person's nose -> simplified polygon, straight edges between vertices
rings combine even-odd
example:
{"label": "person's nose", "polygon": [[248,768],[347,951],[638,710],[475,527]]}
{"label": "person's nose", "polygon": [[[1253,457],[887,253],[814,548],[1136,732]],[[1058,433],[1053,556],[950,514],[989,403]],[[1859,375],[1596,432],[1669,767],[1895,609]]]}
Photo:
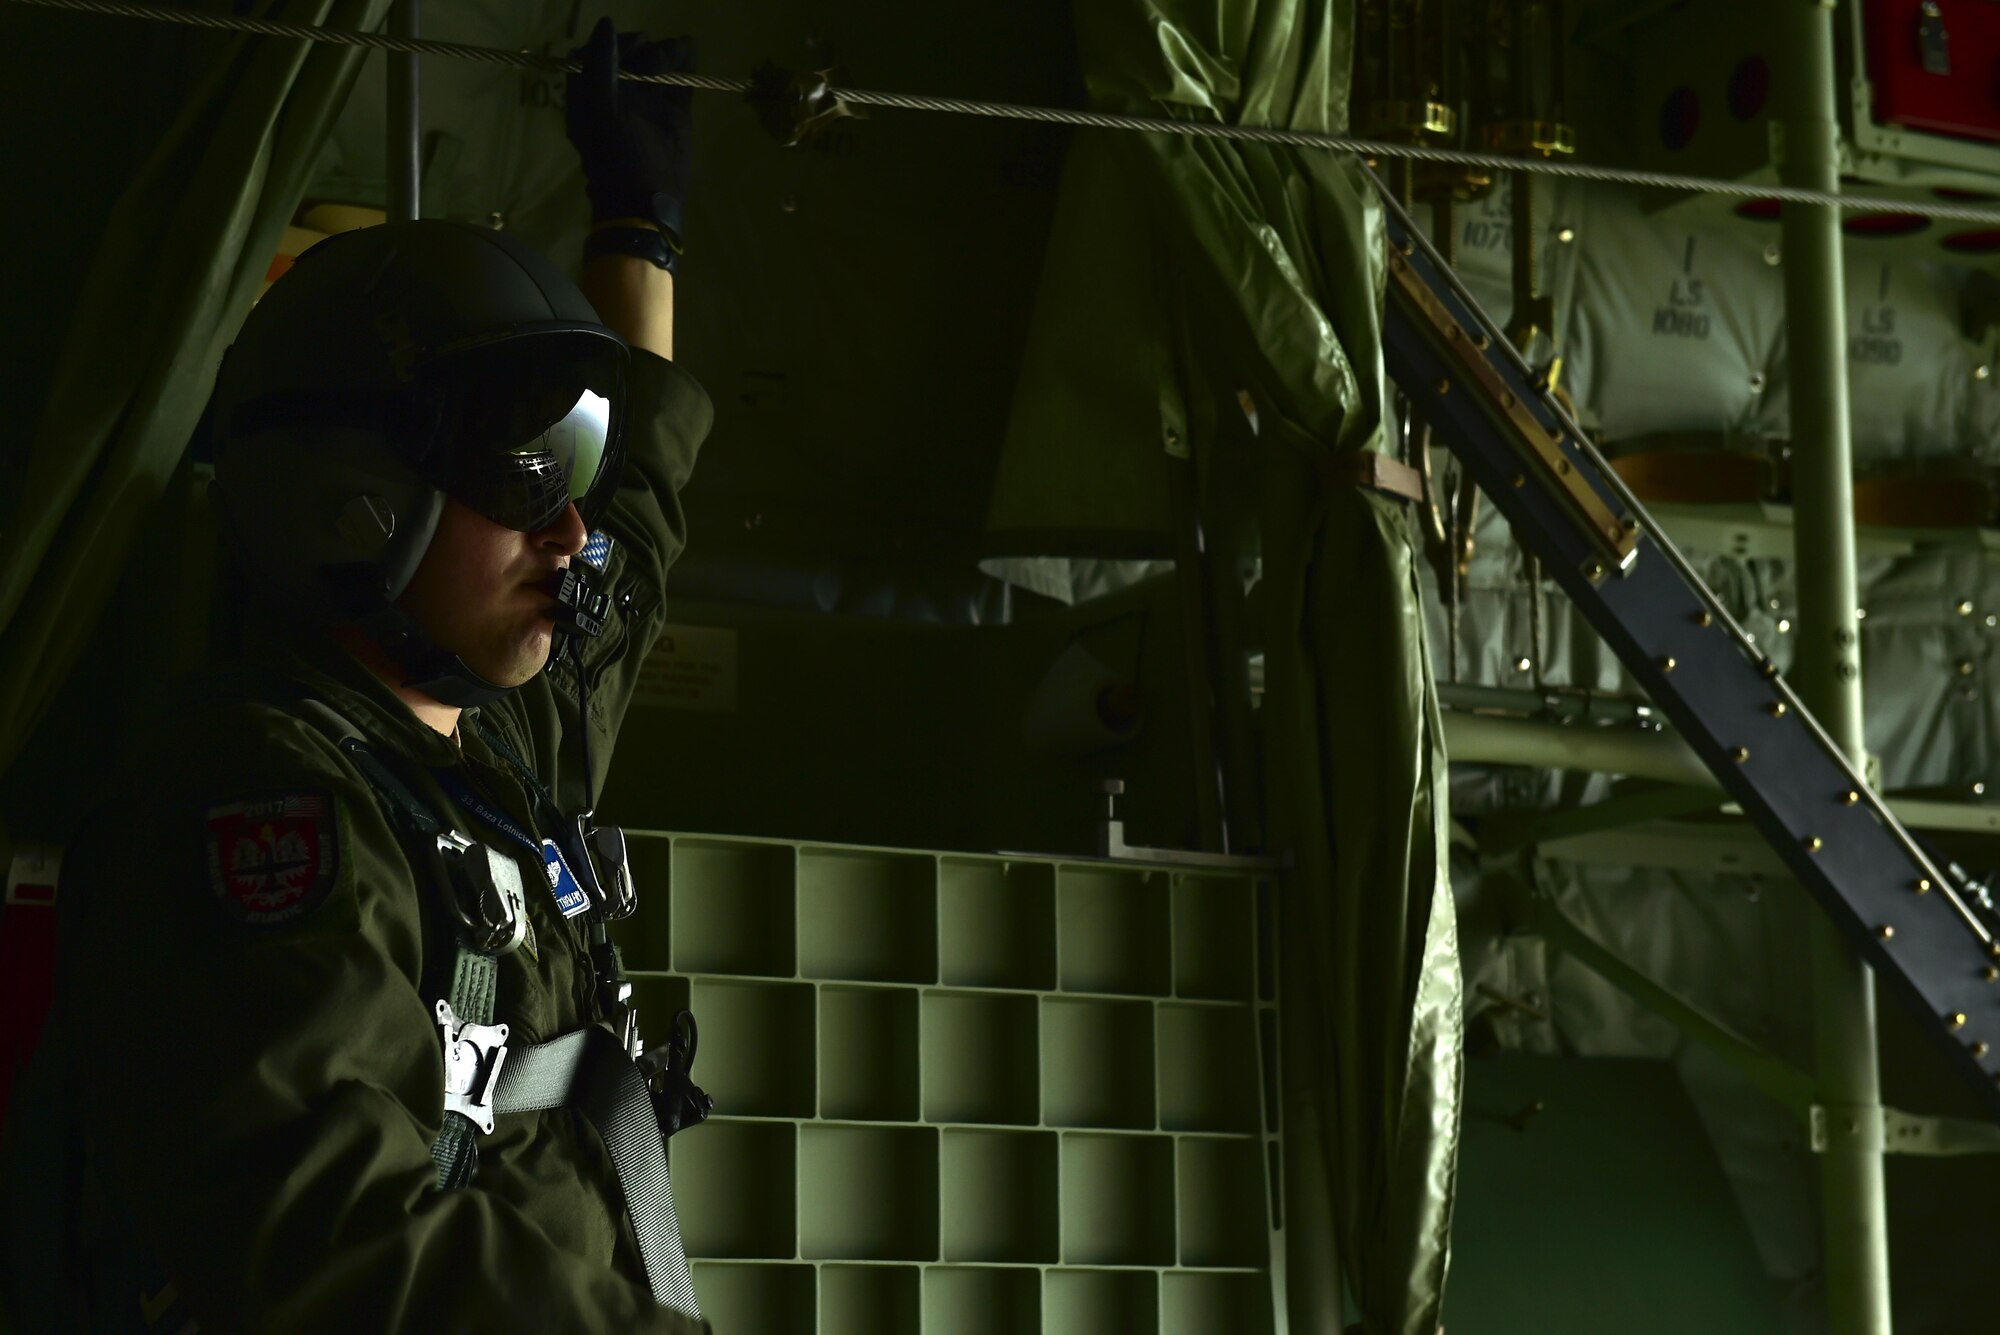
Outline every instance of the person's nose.
{"label": "person's nose", "polygon": [[554,519],[535,534],[537,544],[566,556],[574,556],[581,551],[588,539],[588,531],[576,505],[573,501]]}

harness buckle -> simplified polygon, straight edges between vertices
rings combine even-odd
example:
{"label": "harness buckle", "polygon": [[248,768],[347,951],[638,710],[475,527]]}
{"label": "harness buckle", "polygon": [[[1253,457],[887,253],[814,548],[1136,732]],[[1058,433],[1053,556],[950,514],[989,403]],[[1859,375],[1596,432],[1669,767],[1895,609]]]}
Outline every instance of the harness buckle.
{"label": "harness buckle", "polygon": [[445,1089],[444,1106],[446,1113],[458,1112],[489,1135],[494,1129],[494,1096],[507,1054],[508,1026],[504,1024],[490,1025],[461,1021],[445,999],[436,1004],[436,1017],[443,1034]]}
{"label": "harness buckle", "polygon": [[450,828],[436,834],[436,848],[445,868],[449,892],[447,900],[475,950],[495,957],[509,954],[525,941],[528,929],[525,892],[519,867],[511,858]]}
{"label": "harness buckle", "polygon": [[714,1099],[692,1081],[691,1072],[698,1046],[698,1031],[691,1011],[683,1009],[675,1014],[670,1038],[644,1054],[636,1064],[646,1080],[663,1137],[669,1138],[706,1120],[714,1108]]}
{"label": "harness buckle", "polygon": [[632,876],[626,838],[621,826],[595,826],[590,812],[577,819],[579,834],[588,852],[597,889],[600,909],[606,921],[615,922],[629,917],[636,908],[637,896]]}

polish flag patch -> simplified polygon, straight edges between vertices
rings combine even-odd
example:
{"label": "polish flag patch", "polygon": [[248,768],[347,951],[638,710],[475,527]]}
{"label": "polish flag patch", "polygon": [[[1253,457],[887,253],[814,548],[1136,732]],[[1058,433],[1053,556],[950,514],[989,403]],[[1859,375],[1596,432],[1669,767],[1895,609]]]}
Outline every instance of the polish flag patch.
{"label": "polish flag patch", "polygon": [[278,926],[301,918],[321,905],[340,878],[341,850],[334,801],[326,792],[302,790],[208,807],[205,818],[209,877],[218,904],[233,918],[249,926]]}

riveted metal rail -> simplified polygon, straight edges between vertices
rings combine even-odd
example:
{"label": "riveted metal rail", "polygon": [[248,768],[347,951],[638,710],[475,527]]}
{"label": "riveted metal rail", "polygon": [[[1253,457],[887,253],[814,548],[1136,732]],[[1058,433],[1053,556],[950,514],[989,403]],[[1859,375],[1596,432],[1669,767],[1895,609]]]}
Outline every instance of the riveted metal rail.
{"label": "riveted metal rail", "polygon": [[2000,1118],[2000,943],[1951,882],[1915,842],[1613,471],[1386,190],[1389,273],[1384,332],[1386,366],[1417,414],[1429,422],[1771,845],[1893,991],[1921,1012],[1956,1068],[1979,1089],[1993,1115]]}

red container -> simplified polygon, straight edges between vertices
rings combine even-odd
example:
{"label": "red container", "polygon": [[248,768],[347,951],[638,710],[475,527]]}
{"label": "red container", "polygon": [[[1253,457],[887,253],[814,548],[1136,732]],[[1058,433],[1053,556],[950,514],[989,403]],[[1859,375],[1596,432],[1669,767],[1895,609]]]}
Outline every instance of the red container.
{"label": "red container", "polygon": [[[1875,121],[1957,138],[2000,142],[2000,5],[1990,0],[1932,0],[1935,18],[1927,18],[1924,0],[1864,0],[1864,70],[1873,87]],[[1942,26],[1945,73],[1925,68],[1925,23]]]}

